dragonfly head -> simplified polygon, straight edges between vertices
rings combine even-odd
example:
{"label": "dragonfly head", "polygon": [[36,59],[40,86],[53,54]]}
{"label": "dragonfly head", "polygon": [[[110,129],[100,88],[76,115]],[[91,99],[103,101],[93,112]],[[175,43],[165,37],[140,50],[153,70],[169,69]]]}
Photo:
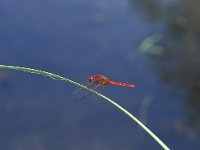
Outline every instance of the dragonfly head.
{"label": "dragonfly head", "polygon": [[89,76],[88,78],[88,82],[92,83],[93,81],[94,83],[94,77],[93,76]]}

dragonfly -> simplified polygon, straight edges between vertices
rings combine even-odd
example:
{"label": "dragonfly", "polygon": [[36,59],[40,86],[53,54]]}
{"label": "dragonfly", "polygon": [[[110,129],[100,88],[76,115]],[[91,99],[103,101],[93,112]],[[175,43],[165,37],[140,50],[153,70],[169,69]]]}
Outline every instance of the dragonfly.
{"label": "dragonfly", "polygon": [[105,87],[110,84],[115,85],[129,87],[135,87],[135,85],[131,84],[129,84],[121,82],[115,81],[106,77],[103,75],[97,75],[93,76],[89,76],[87,80],[88,80],[88,82],[99,85],[99,86],[104,87]]}
{"label": "dragonfly", "polygon": [[[89,84],[87,87],[95,91],[100,92],[98,91],[104,88],[109,85],[114,85],[127,87],[132,88],[136,86],[134,84],[130,84],[122,82],[120,82],[110,79],[103,75],[92,75],[94,76],[89,76],[87,79],[87,81]],[[92,93],[91,91],[82,97],[80,98],[83,99],[91,95]],[[81,87],[79,90],[82,89]]]}

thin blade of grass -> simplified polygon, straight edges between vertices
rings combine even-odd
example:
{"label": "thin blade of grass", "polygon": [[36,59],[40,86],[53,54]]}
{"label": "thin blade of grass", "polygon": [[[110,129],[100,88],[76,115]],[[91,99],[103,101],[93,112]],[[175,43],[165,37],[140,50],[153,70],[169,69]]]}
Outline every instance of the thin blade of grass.
{"label": "thin blade of grass", "polygon": [[12,66],[0,65],[0,69],[3,70],[16,70],[24,72],[33,73],[49,76],[56,79],[66,81],[75,85],[81,87],[90,91],[107,101],[113,105],[117,108],[122,112],[128,116],[128,117],[134,121],[148,133],[164,150],[170,150],[167,145],[163,142],[150,130],[141,122],[134,116],[129,112],[121,106],[109,98],[103,95],[102,94],[95,91],[86,87],[86,86],[80,84],[70,79],[66,78],[63,77],[56,74],[55,74],[48,72],[40,70],[36,70],[36,69],[22,67],[16,66]]}

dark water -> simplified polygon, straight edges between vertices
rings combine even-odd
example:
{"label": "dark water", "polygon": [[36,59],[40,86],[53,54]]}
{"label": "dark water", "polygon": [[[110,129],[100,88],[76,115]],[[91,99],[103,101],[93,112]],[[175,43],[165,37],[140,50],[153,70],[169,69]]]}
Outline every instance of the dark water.
{"label": "dark water", "polygon": [[[136,88],[132,89],[128,88],[111,86],[107,87],[102,93],[116,101],[141,120],[172,149],[188,150],[186,149],[198,150],[200,146],[200,54],[199,46],[200,34],[200,14],[199,9],[200,5],[199,1],[171,1],[127,0],[123,1],[117,0],[108,1],[102,0],[62,0],[58,1],[54,0],[32,0],[0,0],[0,64],[22,66],[49,71],[72,79],[80,82],[89,75],[102,74],[117,80],[136,84]],[[82,101],[71,99],[71,94],[78,88],[73,85],[42,76],[12,71],[0,71],[0,149],[9,150],[102,150],[162,149],[157,143],[130,119],[102,99],[94,96]],[[139,49],[143,40],[153,34],[160,37],[158,42],[148,48]]]}

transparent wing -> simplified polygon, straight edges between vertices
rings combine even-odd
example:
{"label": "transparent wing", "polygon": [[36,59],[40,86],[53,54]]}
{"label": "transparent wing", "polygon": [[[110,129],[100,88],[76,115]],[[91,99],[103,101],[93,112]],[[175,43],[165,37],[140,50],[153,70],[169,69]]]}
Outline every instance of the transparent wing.
{"label": "transparent wing", "polygon": [[[79,99],[88,93],[89,91],[81,87],[82,88],[79,88],[72,93],[71,99]],[[84,84],[85,85],[89,88],[92,88],[96,85],[93,83],[88,83],[86,84],[88,85]]]}
{"label": "transparent wing", "polygon": [[[101,87],[100,84],[98,84],[90,88],[91,89],[95,91],[99,92],[103,89],[102,85]],[[89,92],[80,98],[80,100],[82,100],[93,94],[92,90],[91,92],[90,90]]]}

